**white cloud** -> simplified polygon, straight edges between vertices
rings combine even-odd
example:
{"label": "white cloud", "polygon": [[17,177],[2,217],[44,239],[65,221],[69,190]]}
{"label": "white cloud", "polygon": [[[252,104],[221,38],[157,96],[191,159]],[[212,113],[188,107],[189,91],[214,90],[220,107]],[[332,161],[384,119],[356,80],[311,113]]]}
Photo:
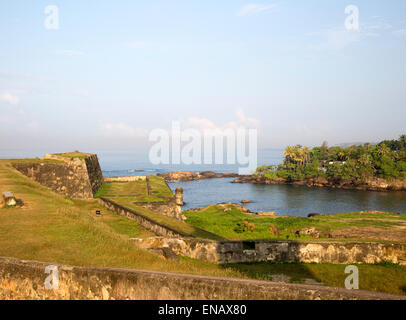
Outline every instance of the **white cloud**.
{"label": "white cloud", "polygon": [[247,128],[245,129],[252,128],[258,128],[260,125],[260,121],[254,118],[247,117],[242,109],[238,108],[235,113],[238,120],[224,123],[223,125],[217,125],[212,121],[206,118],[192,117],[183,122],[184,127],[193,128],[200,130],[204,130],[211,129],[216,130],[216,129],[220,130],[229,129],[229,128],[234,129]]}
{"label": "white cloud", "polygon": [[254,15],[273,10],[276,6],[275,4],[250,4],[243,6],[237,13],[236,15],[239,16],[247,16]]}
{"label": "white cloud", "polygon": [[130,47],[136,49],[144,49],[152,46],[152,43],[146,42],[134,42],[129,44]]}
{"label": "white cloud", "polygon": [[236,110],[236,114],[239,120],[239,123],[245,126],[250,127],[258,128],[260,124],[260,122],[258,119],[252,118],[246,116],[244,111],[241,107]]}
{"label": "white cloud", "polygon": [[342,27],[337,27],[339,28],[334,28],[323,30],[319,32],[308,33],[307,36],[316,36],[321,38],[321,42],[316,45],[312,45],[313,48],[318,49],[340,49],[344,48],[353,43],[360,41],[362,36],[361,32],[353,31],[349,31]]}
{"label": "white cloud", "polygon": [[393,31],[393,34],[397,36],[406,36],[406,29],[399,29],[401,30],[397,30]]}
{"label": "white cloud", "polygon": [[335,50],[342,49],[350,45],[364,40],[370,38],[374,38],[378,37],[383,33],[387,32],[394,27],[385,21],[384,19],[378,16],[374,16],[364,23],[361,24],[359,30],[348,30],[343,26],[339,26],[326,29],[322,30],[318,32],[307,33],[306,36],[316,36],[320,38],[321,42],[316,45],[311,46],[317,49],[331,49]]}
{"label": "white cloud", "polygon": [[9,122],[9,118],[5,116],[0,116],[0,124],[8,124]]}
{"label": "white cloud", "polygon": [[148,135],[148,130],[142,128],[138,128],[134,127],[122,122],[118,123],[102,123],[104,122],[100,123],[100,131],[101,129],[103,135],[110,136],[128,137],[133,138],[147,137]]}
{"label": "white cloud", "polygon": [[361,39],[361,33],[359,32],[353,31],[349,31],[344,28],[336,28],[325,31],[325,36],[327,40],[327,45],[331,47],[336,49],[340,49],[345,47],[355,42],[359,42]]}
{"label": "white cloud", "polygon": [[365,29],[370,30],[387,30],[392,29],[392,25],[388,23],[383,20],[378,20],[380,21],[375,21],[371,23],[366,23],[364,26]]}
{"label": "white cloud", "polygon": [[18,105],[20,101],[19,97],[18,97],[7,92],[4,93],[0,95],[0,100],[8,103],[12,105]]}
{"label": "white cloud", "polygon": [[337,50],[342,49],[350,45],[361,41],[368,38],[375,37],[379,36],[379,33],[360,30],[361,31],[348,30],[344,27],[337,27],[323,30],[319,32],[307,33],[306,36],[316,36],[320,38],[321,42],[316,45],[311,46],[317,49],[330,49]]}
{"label": "white cloud", "polygon": [[75,50],[58,50],[54,52],[59,55],[74,56],[79,56],[84,55],[84,52]]}
{"label": "white cloud", "polygon": [[380,22],[380,23],[372,25],[370,25],[366,26],[367,29],[374,30],[387,30],[392,28],[392,25],[389,24],[384,22]]}
{"label": "white cloud", "polygon": [[40,128],[40,124],[36,121],[32,121],[27,124],[27,128],[31,131],[38,131]]}

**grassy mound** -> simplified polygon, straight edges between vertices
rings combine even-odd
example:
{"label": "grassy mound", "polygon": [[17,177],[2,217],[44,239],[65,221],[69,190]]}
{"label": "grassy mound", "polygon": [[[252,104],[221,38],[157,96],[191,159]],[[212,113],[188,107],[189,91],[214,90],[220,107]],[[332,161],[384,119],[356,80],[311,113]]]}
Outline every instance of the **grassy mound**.
{"label": "grassy mound", "polygon": [[[400,215],[393,213],[350,213],[321,216],[311,218],[295,217],[268,217],[249,214],[243,212],[233,205],[224,206],[220,205],[213,205],[198,211],[185,211],[184,214],[187,218],[187,223],[231,240],[285,239],[304,240],[314,239],[309,235],[295,235],[295,232],[307,228],[315,228],[320,234],[320,239],[330,239],[331,235],[335,235],[334,238],[340,239],[364,241],[381,240],[406,242],[406,215]],[[278,234],[273,233],[276,227]]]}

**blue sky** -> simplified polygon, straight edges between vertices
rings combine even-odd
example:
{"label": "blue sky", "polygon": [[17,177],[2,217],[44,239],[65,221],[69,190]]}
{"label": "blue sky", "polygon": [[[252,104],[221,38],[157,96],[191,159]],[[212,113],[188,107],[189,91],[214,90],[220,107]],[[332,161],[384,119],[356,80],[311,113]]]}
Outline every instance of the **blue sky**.
{"label": "blue sky", "polygon": [[[385,138],[395,138],[406,131],[406,1],[394,1],[275,1],[213,0],[107,1],[41,1],[15,0],[0,2],[0,148],[47,148],[55,150],[138,147],[146,145],[148,131],[155,128],[169,129],[172,120],[181,120],[187,126],[225,127],[231,124],[258,127],[260,147],[283,147],[288,144],[318,145],[326,139],[330,144],[359,141],[378,141]],[[358,32],[345,30],[345,7],[351,4],[359,8],[360,28]],[[59,30],[47,30],[44,25],[46,17],[44,10],[47,5],[56,5],[59,10]]]}

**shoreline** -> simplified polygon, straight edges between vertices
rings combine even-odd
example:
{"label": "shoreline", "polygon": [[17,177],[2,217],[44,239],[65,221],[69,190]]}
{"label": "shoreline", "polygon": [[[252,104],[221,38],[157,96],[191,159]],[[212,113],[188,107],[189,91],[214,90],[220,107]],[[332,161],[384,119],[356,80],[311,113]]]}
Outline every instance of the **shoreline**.
{"label": "shoreline", "polygon": [[389,181],[381,178],[370,179],[362,182],[357,182],[349,180],[345,180],[338,182],[330,181],[324,178],[308,178],[303,180],[291,181],[282,178],[276,179],[271,179],[260,177],[251,176],[249,177],[243,177],[233,180],[232,183],[241,183],[264,184],[279,184],[303,186],[309,187],[326,188],[338,189],[353,190],[368,191],[391,192],[402,192],[406,191],[406,180],[394,179]]}
{"label": "shoreline", "polygon": [[289,181],[283,178],[271,179],[263,177],[243,175],[240,175],[236,173],[219,173],[211,171],[206,171],[198,173],[183,171],[176,171],[157,174],[159,176],[170,182],[183,181],[194,181],[210,179],[235,178],[231,183],[246,183],[270,185],[270,184],[293,185],[310,187],[339,189],[350,190],[389,192],[402,192],[406,191],[406,180],[397,179],[389,180],[381,178],[373,178],[360,182],[349,180],[345,180],[338,182],[332,181],[322,177],[310,178],[294,181]]}
{"label": "shoreline", "polygon": [[219,173],[211,171],[205,171],[196,173],[192,172],[184,171],[176,171],[172,172],[159,173],[156,175],[163,178],[167,181],[192,181],[209,179],[224,178],[243,178],[249,176],[242,176],[236,173]]}

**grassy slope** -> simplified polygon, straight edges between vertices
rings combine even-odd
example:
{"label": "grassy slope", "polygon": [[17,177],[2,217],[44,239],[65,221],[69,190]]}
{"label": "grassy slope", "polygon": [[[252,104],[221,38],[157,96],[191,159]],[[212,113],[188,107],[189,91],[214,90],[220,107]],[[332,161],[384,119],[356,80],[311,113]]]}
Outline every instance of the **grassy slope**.
{"label": "grassy slope", "polygon": [[216,240],[224,240],[224,238],[212,234],[208,232],[195,227],[195,226],[179,221],[136,205],[135,202],[145,202],[166,201],[173,197],[172,191],[167,186],[164,179],[154,176],[149,176],[151,189],[154,196],[148,196],[146,183],[145,181],[123,182],[118,182],[104,183],[97,193],[95,197],[104,197],[109,198],[115,202],[136,211],[141,214],[167,226],[195,237]]}
{"label": "grassy slope", "polygon": [[[0,256],[5,256],[50,262],[70,264],[82,266],[117,267],[166,271],[225,276],[240,276],[238,272],[230,269],[225,270],[214,264],[208,264],[197,261],[182,260],[178,262],[164,260],[146,251],[141,250],[130,241],[129,237],[143,237],[152,235],[135,222],[118,216],[99,206],[96,200],[72,200],[56,194],[21,174],[7,165],[8,161],[0,160],[0,192],[11,191],[20,199],[24,200],[24,208],[0,208]],[[96,209],[102,209],[103,217],[98,217],[94,214]]]}
{"label": "grassy slope", "polygon": [[94,197],[112,197],[116,198],[118,197],[126,199],[126,198],[132,202],[155,202],[166,201],[172,198],[173,196],[172,192],[167,186],[163,179],[155,176],[149,176],[150,182],[151,191],[152,195],[148,196],[147,186],[146,182],[142,180],[129,182],[115,182],[103,183],[103,184]]}
{"label": "grassy slope", "polygon": [[149,182],[151,189],[152,194],[161,198],[165,199],[169,199],[173,198],[173,194],[163,178],[157,176],[151,175],[149,177]]}
{"label": "grassy slope", "polygon": [[115,196],[130,195],[136,198],[145,196],[147,193],[147,187],[145,181],[136,181],[132,182],[117,182],[103,183],[101,187],[97,192],[95,196],[96,197]]}
{"label": "grassy slope", "polygon": [[[263,217],[244,213],[233,206],[228,206],[229,211],[225,211],[223,207],[219,206],[211,206],[202,211],[198,212],[185,211],[184,214],[187,218],[187,223],[224,237],[228,239],[239,240],[268,239],[298,239],[293,233],[298,230],[305,228],[314,227],[318,230],[326,232],[352,227],[374,227],[387,228],[390,233],[390,228],[404,226],[406,221],[406,215],[400,215],[389,213],[384,214],[380,213],[376,214],[368,213],[352,213],[322,216],[312,218],[292,217]],[[255,225],[255,230],[242,233],[239,233],[234,230],[238,224],[243,221],[247,221]],[[270,225],[276,226],[281,235],[278,237],[273,235],[269,230]],[[309,236],[302,236],[299,239],[309,239]],[[406,240],[406,229],[404,231]]]}
{"label": "grassy slope", "polygon": [[[0,256],[5,256],[33,260],[82,266],[107,267],[154,270],[216,276],[262,279],[271,279],[273,274],[283,273],[294,277],[295,282],[305,278],[311,278],[322,281],[326,284],[343,287],[344,265],[314,264],[310,265],[300,264],[236,264],[223,266],[182,257],[179,261],[165,260],[148,252],[141,250],[129,241],[129,237],[148,236],[148,232],[143,229],[135,222],[117,216],[102,208],[103,217],[96,217],[95,210],[99,208],[96,200],[71,200],[55,194],[46,188],[25,177],[5,164],[9,161],[0,160],[0,192],[12,190],[17,197],[23,200],[25,204],[23,208],[9,209],[0,208]],[[395,266],[375,266],[365,265],[361,267],[361,288],[392,293],[405,293],[406,281],[406,268]]]}

